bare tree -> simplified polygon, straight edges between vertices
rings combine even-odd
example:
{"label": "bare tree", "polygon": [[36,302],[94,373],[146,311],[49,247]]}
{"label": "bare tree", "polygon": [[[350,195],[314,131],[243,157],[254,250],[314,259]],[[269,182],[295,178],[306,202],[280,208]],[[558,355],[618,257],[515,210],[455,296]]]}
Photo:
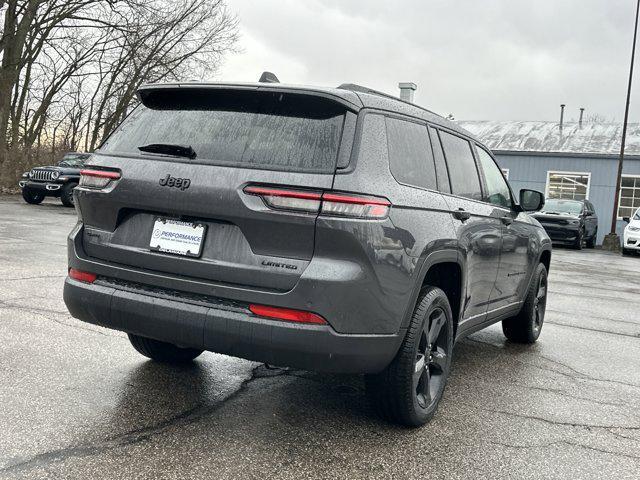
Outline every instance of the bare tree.
{"label": "bare tree", "polygon": [[215,70],[222,55],[232,50],[237,38],[237,21],[227,10],[223,0],[0,0],[0,13],[3,27],[0,43],[1,62],[0,67],[0,186],[12,186],[19,172],[33,161],[39,159],[49,143],[52,155],[56,153],[56,142],[63,144],[64,148],[92,150],[124,117],[135,101],[135,92],[142,83],[166,80],[183,80],[195,77],[202,78]]}
{"label": "bare tree", "polygon": [[88,121],[86,149],[93,150],[101,138],[115,128],[125,116],[134,98],[135,92],[142,83],[169,80],[184,80],[203,77],[213,72],[219,63],[220,56],[231,49],[237,38],[237,20],[228,14],[223,0],[183,0],[159,4],[155,2],[152,9],[147,5],[137,6],[132,20],[123,30],[123,34],[118,40],[118,48],[112,50],[112,54],[101,57],[97,92],[90,107],[91,111]]}

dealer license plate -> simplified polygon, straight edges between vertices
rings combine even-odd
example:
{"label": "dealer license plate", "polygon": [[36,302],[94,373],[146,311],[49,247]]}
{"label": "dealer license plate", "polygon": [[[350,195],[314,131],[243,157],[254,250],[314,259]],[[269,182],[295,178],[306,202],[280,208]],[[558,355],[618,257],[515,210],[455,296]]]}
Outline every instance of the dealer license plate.
{"label": "dealer license plate", "polygon": [[203,241],[205,234],[205,225],[201,224],[161,218],[156,218],[151,236],[150,245],[150,249],[154,251],[169,253],[193,257],[199,257],[201,253]]}

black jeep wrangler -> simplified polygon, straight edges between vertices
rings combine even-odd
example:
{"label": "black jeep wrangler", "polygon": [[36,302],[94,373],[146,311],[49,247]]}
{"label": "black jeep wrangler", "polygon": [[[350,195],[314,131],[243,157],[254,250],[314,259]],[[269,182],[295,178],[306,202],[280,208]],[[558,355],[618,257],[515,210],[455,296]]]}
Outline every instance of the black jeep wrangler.
{"label": "black jeep wrangler", "polygon": [[30,204],[38,204],[42,202],[46,196],[59,197],[64,205],[70,207],[74,206],[73,191],[78,184],[80,176],[80,171],[83,167],[86,160],[90,157],[89,153],[70,152],[64,155],[63,159],[59,162],[57,166],[51,166],[37,167],[28,172],[23,173],[22,178],[19,182],[19,185],[22,190],[22,195],[25,201]]}

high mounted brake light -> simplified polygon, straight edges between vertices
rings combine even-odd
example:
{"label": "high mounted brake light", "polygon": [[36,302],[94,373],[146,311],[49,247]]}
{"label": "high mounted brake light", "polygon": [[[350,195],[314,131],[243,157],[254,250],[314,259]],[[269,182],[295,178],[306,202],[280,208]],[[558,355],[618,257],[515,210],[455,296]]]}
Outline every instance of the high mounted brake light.
{"label": "high mounted brake light", "polygon": [[260,196],[268,207],[276,209],[298,211],[313,213],[321,212],[323,215],[348,217],[366,219],[382,219],[387,217],[391,204],[387,199],[378,197],[337,192],[326,192],[322,193],[315,191],[297,190],[274,187],[250,186],[244,188],[245,194]]}
{"label": "high mounted brake light", "polygon": [[111,181],[120,179],[121,177],[120,173],[112,171],[84,169],[80,171],[81,176],[79,186],[87,188],[100,189],[105,188]]}

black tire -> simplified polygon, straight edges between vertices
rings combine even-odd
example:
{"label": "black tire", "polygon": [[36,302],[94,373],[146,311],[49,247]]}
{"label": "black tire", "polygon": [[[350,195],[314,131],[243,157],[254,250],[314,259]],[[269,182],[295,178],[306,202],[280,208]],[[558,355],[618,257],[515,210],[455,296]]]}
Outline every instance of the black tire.
{"label": "black tire", "polygon": [[132,345],[138,352],[147,357],[159,362],[177,364],[190,362],[201,354],[204,350],[189,348],[182,348],[172,344],[132,334],[128,333],[128,337]]}
{"label": "black tire", "polygon": [[548,286],[547,277],[547,269],[541,262],[536,268],[529,287],[525,301],[520,312],[516,315],[502,321],[502,327],[504,335],[513,342],[530,344],[535,343],[539,336],[543,325],[546,308]]}
{"label": "black tire", "polygon": [[365,382],[367,393],[375,408],[381,416],[393,422],[412,427],[423,425],[431,419],[435,413],[445,388],[450,368],[453,346],[453,338],[454,330],[451,310],[447,297],[441,289],[434,287],[425,287],[421,293],[413,313],[406,336],[395,358],[385,370],[378,374],[365,376]]}
{"label": "black tire", "polygon": [[61,199],[63,205],[67,207],[73,207],[74,205],[73,191],[78,184],[76,183],[68,183],[62,187],[60,199]]}
{"label": "black tire", "polygon": [[573,246],[574,248],[578,250],[582,250],[584,235],[584,231],[585,230],[581,229],[578,234],[578,236]]}
{"label": "black tire", "polygon": [[632,250],[622,247],[622,255],[625,256],[629,256],[633,254]]}
{"label": "black tire", "polygon": [[46,196],[42,193],[27,189],[22,189],[22,196],[25,201],[30,204],[40,204]]}
{"label": "black tire", "polygon": [[597,235],[597,228],[594,232],[594,233],[586,242],[586,247],[590,249],[592,249],[595,247]]}

